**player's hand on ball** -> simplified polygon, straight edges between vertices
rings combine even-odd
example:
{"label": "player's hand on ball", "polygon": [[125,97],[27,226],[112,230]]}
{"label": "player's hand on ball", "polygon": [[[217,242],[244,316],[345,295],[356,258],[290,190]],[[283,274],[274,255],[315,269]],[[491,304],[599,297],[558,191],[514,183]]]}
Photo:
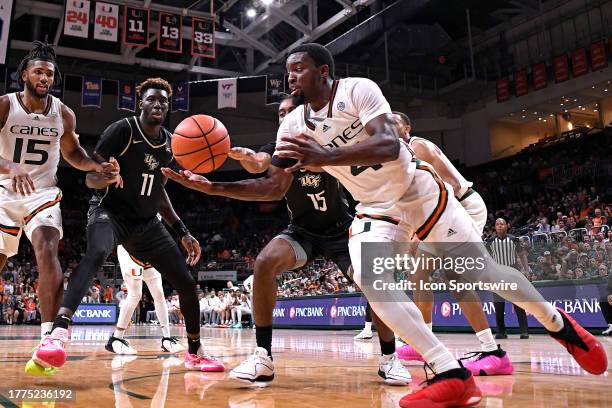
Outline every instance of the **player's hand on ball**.
{"label": "player's hand on ball", "polygon": [[17,192],[23,195],[29,195],[36,191],[34,184],[28,172],[19,165],[15,164],[10,167],[9,175],[12,181],[13,191]]}
{"label": "player's hand on ball", "polygon": [[295,137],[287,136],[281,137],[281,143],[277,144],[276,150],[279,157],[296,159],[298,162],[294,165],[284,170],[290,173],[302,168],[310,168],[321,167],[327,164],[330,152],[325,149],[310,136],[305,134],[301,134]]}
{"label": "player's hand on ball", "polygon": [[193,267],[197,263],[200,258],[201,254],[201,249],[199,243],[192,235],[188,234],[182,237],[181,242],[187,254],[186,263]]}
{"label": "player's hand on ball", "polygon": [[211,192],[212,183],[206,178],[200,175],[195,174],[187,170],[182,170],[178,173],[169,168],[162,168],[161,170],[164,175],[170,179],[188,188],[207,193]]}

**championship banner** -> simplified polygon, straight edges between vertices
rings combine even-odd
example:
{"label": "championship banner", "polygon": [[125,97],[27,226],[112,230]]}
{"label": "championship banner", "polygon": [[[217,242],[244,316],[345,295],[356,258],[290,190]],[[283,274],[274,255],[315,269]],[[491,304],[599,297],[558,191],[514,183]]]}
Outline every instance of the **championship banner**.
{"label": "championship banner", "polygon": [[173,91],[171,105],[171,112],[182,111],[189,111],[189,82],[179,82],[177,83],[173,83],[172,86]]}
{"label": "championship banner", "polygon": [[6,64],[6,58],[9,40],[10,29],[11,25],[13,5],[14,0],[0,0],[0,64]]}
{"label": "championship banner", "polygon": [[215,58],[215,48],[214,21],[203,20],[194,17],[192,20],[192,30],[191,53],[192,56],[198,56],[213,59]]}
{"label": "championship banner", "polygon": [[607,67],[608,65],[606,52],[606,48],[603,39],[590,45],[590,52],[591,66],[594,71],[602,69]]}
{"label": "championship banner", "polygon": [[102,78],[95,76],[84,76],[82,82],[82,107],[101,107],[102,87]]}
{"label": "championship banner", "polygon": [[280,103],[281,99],[281,94],[285,92],[285,87],[286,83],[284,74],[269,74],[266,78],[266,105]]}
{"label": "championship banner", "polygon": [[157,47],[158,51],[162,51],[176,53],[182,53],[182,16],[163,12],[159,12],[158,37]]}
{"label": "championship banner", "polygon": [[533,86],[535,91],[541,89],[546,88],[547,84],[547,80],[548,80],[546,67],[545,63],[537,63],[532,68]]}
{"label": "championship banner", "polygon": [[218,109],[229,108],[236,108],[237,104],[237,78],[230,78],[228,79],[224,79],[218,80]]}
{"label": "championship banner", "polygon": [[[5,93],[11,93],[21,91],[23,90],[23,87],[19,85],[18,80],[18,76],[15,68],[6,68],[6,76]],[[63,99],[63,84],[58,85],[54,85],[49,91],[50,94],[60,99]],[[63,79],[65,80],[65,76]]]}
{"label": "championship banner", "polygon": [[507,78],[502,78],[497,80],[496,86],[497,98],[498,103],[508,101],[510,96],[509,83],[509,82]]}
{"label": "championship banner", "polygon": [[123,44],[126,45],[130,45],[140,47],[148,47],[148,39],[150,23],[150,10],[125,6],[124,13]]}
{"label": "championship banner", "polygon": [[567,57],[566,53],[558,56],[554,57],[553,62],[553,70],[556,83],[560,83],[569,79],[569,66]]}
{"label": "championship banner", "polygon": [[528,94],[528,84],[527,73],[526,69],[522,69],[516,71],[514,75],[515,93],[516,96],[520,96]]}
{"label": "championship banner", "polygon": [[106,41],[117,42],[118,36],[119,5],[101,2],[96,2],[94,26],[94,39]]}
{"label": "championship banner", "polygon": [[573,76],[576,77],[586,74],[588,72],[588,68],[587,57],[585,48],[581,48],[573,51],[571,56],[572,62],[572,68]]}
{"label": "championship banner", "polygon": [[136,83],[133,81],[128,81],[120,80],[118,83],[118,110],[126,110],[134,112],[136,108]]}
{"label": "championship banner", "polygon": [[64,35],[79,37],[84,38],[88,38],[89,19],[90,7],[90,0],[67,0],[65,9],[64,30]]}

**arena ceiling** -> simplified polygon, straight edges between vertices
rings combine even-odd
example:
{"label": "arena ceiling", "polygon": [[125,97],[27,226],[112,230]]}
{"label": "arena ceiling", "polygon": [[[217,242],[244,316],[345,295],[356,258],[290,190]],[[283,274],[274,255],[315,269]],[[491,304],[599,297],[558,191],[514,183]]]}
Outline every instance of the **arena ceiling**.
{"label": "arena ceiling", "polygon": [[[15,27],[12,31],[12,49],[26,50],[33,39],[47,39],[58,46],[58,54],[73,57],[73,63],[83,74],[102,70],[106,73],[133,74],[137,72],[168,71],[183,79],[201,79],[209,77],[249,75],[283,70],[282,61],[291,48],[303,42],[314,41],[329,45],[336,56],[339,70],[346,70],[353,75],[372,70],[403,73],[410,80],[422,75],[426,78],[437,77],[441,80],[436,86],[444,86],[463,76],[469,57],[467,8],[469,12],[471,34],[476,38],[481,33],[508,22],[510,18],[522,14],[536,13],[544,3],[559,1],[555,0],[402,0],[271,0],[265,6],[263,0],[120,0],[110,2],[179,13],[188,16],[215,18],[217,23],[217,58],[211,61],[191,57],[188,51],[178,55],[159,52],[153,47],[138,49],[118,43],[109,43],[64,36],[62,32],[64,0],[16,0]],[[183,35],[186,40],[192,38],[188,18],[184,22]],[[256,16],[251,18],[246,15],[248,8],[254,8]],[[152,18],[152,33],[156,32],[157,22]],[[150,41],[153,46],[156,36],[151,34]],[[215,15],[211,16],[211,1]],[[184,48],[189,49],[185,39]]]}

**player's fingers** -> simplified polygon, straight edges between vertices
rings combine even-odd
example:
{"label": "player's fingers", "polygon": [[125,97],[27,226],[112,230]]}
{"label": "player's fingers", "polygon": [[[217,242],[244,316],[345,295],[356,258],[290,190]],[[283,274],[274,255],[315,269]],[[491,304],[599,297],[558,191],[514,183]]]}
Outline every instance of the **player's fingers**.
{"label": "player's fingers", "polygon": [[162,168],[161,170],[163,175],[175,181],[179,181],[183,179],[182,174],[177,173],[171,169],[169,168]]}
{"label": "player's fingers", "polygon": [[31,190],[30,185],[26,180],[22,179],[21,182],[22,190],[24,191],[24,195],[31,195],[32,191]]}
{"label": "player's fingers", "polygon": [[34,192],[36,191],[35,186],[33,181],[30,177],[29,174],[26,174],[25,179],[26,179],[26,183],[29,187],[32,192]]}

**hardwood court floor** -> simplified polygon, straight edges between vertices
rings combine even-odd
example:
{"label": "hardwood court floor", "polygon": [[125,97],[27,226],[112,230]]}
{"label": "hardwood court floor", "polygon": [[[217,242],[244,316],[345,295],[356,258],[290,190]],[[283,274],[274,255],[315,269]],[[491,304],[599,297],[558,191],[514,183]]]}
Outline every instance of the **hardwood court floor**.
{"label": "hardwood court floor", "polygon": [[[352,407],[398,407],[398,400],[424,380],[422,364],[409,365],[414,380],[410,387],[385,386],[377,375],[379,345],[377,340],[356,342],[352,340],[353,331],[276,330],[273,344],[277,378],[266,388],[249,386],[227,379],[227,373],[186,372],[181,359],[159,351],[160,333],[157,327],[139,326],[129,328],[128,338],[139,353],[137,358],[113,355],[105,351],[103,347],[112,330],[109,326],[76,326],[73,330],[68,362],[60,372],[51,378],[28,377],[23,371],[31,349],[38,341],[39,327],[19,326],[0,326],[0,360],[1,366],[0,405],[11,407],[178,407],[191,406],[245,408]],[[509,353],[515,365],[515,374],[511,376],[476,377],[484,395],[480,407],[612,407],[612,381],[609,370],[604,376],[591,376],[582,371],[562,348],[545,335],[534,335],[528,340],[519,340],[515,337],[500,342]],[[212,329],[202,328],[203,339],[210,353],[222,359],[229,370],[249,355],[254,343],[254,330]],[[38,387],[57,389],[74,389],[76,401],[45,404],[13,402],[8,399],[8,388],[31,389]],[[477,340],[473,334],[438,334],[450,350],[459,357],[465,352],[477,349]],[[600,338],[608,353],[612,357],[612,338]],[[173,327],[173,334],[181,337],[184,327]]]}

